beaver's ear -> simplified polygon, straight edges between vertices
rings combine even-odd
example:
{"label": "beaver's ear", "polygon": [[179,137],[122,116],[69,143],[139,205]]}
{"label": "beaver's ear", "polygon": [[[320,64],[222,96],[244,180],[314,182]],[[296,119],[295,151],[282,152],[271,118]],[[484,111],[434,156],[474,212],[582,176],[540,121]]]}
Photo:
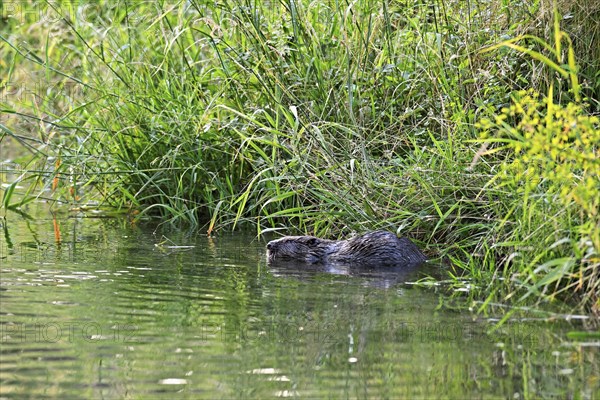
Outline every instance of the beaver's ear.
{"label": "beaver's ear", "polygon": [[317,238],[312,237],[308,239],[306,243],[308,244],[306,245],[312,246],[316,245],[317,241]]}

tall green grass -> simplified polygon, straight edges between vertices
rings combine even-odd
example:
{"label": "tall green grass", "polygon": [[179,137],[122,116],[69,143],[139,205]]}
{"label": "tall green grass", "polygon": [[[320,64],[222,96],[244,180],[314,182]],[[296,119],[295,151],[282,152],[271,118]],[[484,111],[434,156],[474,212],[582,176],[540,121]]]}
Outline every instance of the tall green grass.
{"label": "tall green grass", "polygon": [[[3,136],[30,145],[51,168],[52,178],[41,181],[59,200],[84,204],[92,195],[111,205],[161,217],[166,221],[196,225],[205,232],[251,226],[259,234],[274,230],[332,236],[378,228],[393,230],[419,240],[431,257],[446,261],[457,283],[470,279],[470,299],[481,301],[481,310],[493,302],[546,300],[570,298],[585,309],[598,311],[598,215],[593,212],[597,164],[582,161],[598,155],[598,122],[590,116],[583,98],[594,108],[594,86],[578,80],[577,56],[556,18],[549,45],[531,34],[520,35],[542,18],[540,9],[515,1],[360,1],[212,2],[196,0],[184,2],[146,2],[48,3],[43,10],[54,17],[30,22],[27,29],[8,18],[9,26],[0,30],[4,44],[0,60],[10,73],[8,81],[25,82],[33,75],[42,91],[3,102]],[[568,158],[569,172],[555,178],[552,149],[561,151],[575,141],[584,158]],[[533,87],[546,95],[526,102],[526,114],[510,107],[524,106],[517,90]],[[514,164],[523,161],[521,147],[539,159],[539,168],[515,170]],[[551,139],[574,123],[579,127],[556,143]],[[565,194],[560,190],[568,180],[585,182]],[[537,149],[536,139],[543,136],[540,146],[549,146],[550,156]],[[527,132],[542,124],[543,134],[527,136]],[[4,205],[16,208],[7,190]],[[32,139],[26,132],[40,132]]]}

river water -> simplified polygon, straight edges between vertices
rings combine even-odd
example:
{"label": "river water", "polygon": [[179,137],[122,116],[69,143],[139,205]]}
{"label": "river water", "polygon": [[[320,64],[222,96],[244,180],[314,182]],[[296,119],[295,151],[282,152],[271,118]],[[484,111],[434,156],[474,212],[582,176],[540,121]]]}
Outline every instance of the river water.
{"label": "river water", "polygon": [[599,342],[572,342],[566,333],[580,329],[579,321],[527,319],[510,322],[492,333],[493,321],[466,311],[456,311],[444,306],[441,292],[409,284],[436,269],[427,265],[415,271],[331,271],[295,266],[268,267],[264,256],[265,242],[252,234],[235,234],[213,237],[134,225],[124,219],[91,218],[70,214],[51,215],[48,211],[30,219],[8,211],[0,237],[1,284],[0,289],[0,399],[132,399],[327,398],[566,398],[599,399]]}

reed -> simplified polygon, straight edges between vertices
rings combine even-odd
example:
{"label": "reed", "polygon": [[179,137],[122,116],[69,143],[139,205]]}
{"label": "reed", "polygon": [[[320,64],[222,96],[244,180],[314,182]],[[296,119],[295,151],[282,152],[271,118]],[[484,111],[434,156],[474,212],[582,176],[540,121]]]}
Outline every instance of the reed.
{"label": "reed", "polygon": [[[39,196],[50,196],[61,202],[81,204],[92,198],[119,208],[139,211],[137,218],[152,215],[172,223],[192,225],[209,234],[222,229],[252,228],[259,234],[280,230],[334,237],[381,227],[414,237],[433,256],[447,263],[455,288],[469,281],[468,299],[482,301],[482,311],[493,302],[532,302],[565,299],[589,311],[599,312],[598,285],[597,176],[598,122],[592,114],[598,105],[590,78],[595,65],[587,62],[584,80],[576,60],[585,58],[563,30],[564,19],[556,12],[550,33],[538,30],[535,25],[546,16],[544,7],[536,9],[517,1],[447,1],[424,2],[359,0],[354,2],[312,1],[267,2],[194,0],[185,2],[22,2],[23,7],[41,7],[46,18],[36,18],[36,13],[22,13],[21,25],[11,13],[0,30],[2,69],[9,71],[2,101],[2,138],[28,147],[44,173],[25,173],[22,178],[36,179],[41,190],[16,200],[13,185],[4,190],[3,207],[8,210]],[[555,155],[572,146],[565,163]]]}

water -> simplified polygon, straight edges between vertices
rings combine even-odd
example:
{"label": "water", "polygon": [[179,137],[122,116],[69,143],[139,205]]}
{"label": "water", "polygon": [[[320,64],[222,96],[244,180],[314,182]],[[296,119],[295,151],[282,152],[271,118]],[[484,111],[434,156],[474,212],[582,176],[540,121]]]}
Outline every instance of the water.
{"label": "water", "polygon": [[0,291],[0,398],[192,399],[297,397],[304,398],[599,398],[599,355],[597,342],[570,342],[565,333],[582,328],[576,322],[528,320],[508,324],[490,334],[490,321],[440,306],[440,294],[433,289],[422,289],[403,283],[419,279],[421,272],[350,271],[265,265],[264,242],[247,233],[212,238],[176,232],[153,233],[153,229],[132,225],[124,219],[83,218],[63,215],[53,218],[49,212],[31,221],[9,212],[0,241],[1,282]]}

